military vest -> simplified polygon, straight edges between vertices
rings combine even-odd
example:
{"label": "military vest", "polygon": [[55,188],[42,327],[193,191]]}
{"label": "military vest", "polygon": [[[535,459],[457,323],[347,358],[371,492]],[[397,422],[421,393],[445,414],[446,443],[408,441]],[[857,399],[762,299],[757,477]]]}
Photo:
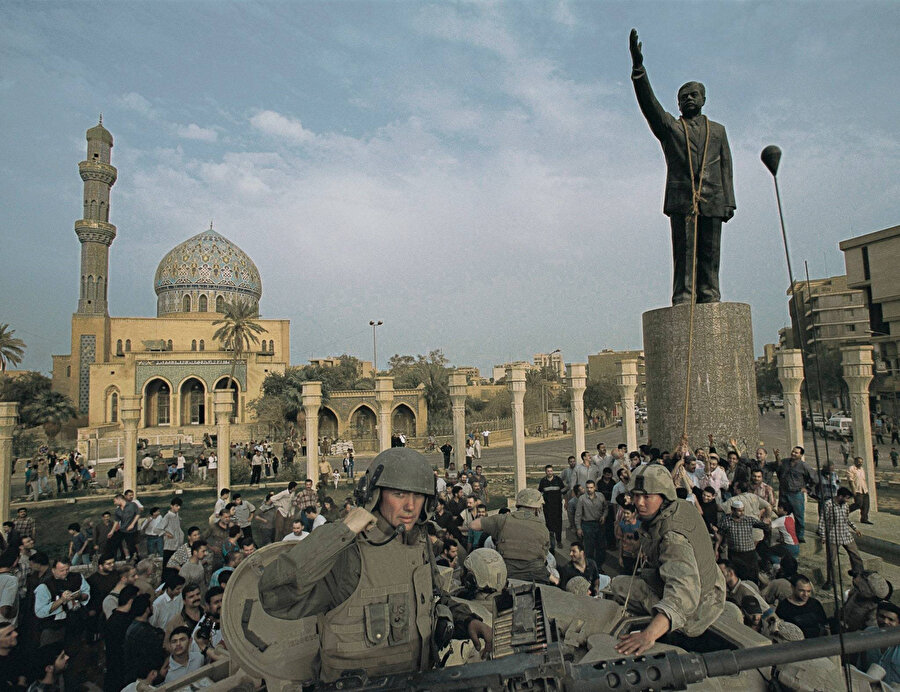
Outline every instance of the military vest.
{"label": "military vest", "polygon": [[[338,678],[344,670],[364,669],[369,676],[424,670],[430,666],[430,640],[432,631],[433,593],[432,567],[425,553],[426,545],[422,539],[409,546],[399,537],[377,548],[359,536],[356,542],[360,552],[361,564],[359,583],[351,596],[336,608],[319,617],[321,681],[330,682]],[[369,540],[377,544],[388,537],[376,528],[367,532]]]}
{"label": "military vest", "polygon": [[[45,578],[41,583],[47,586],[50,596],[50,600],[51,604],[56,601],[63,592],[67,590],[72,592],[80,591],[82,582],[82,576],[78,573],[70,572],[65,579],[59,580],[54,578],[51,571],[49,569]],[[38,619],[38,628],[40,629],[64,627],[71,612],[65,604],[62,608],[67,618],[57,619],[60,610],[58,609],[45,618]]]}
{"label": "military vest", "polygon": [[528,561],[539,560],[542,564],[547,559],[543,548],[550,540],[548,531],[541,516],[534,515],[531,510],[516,510],[506,515],[506,519],[498,534],[496,544],[497,550],[505,560],[519,560]]}
{"label": "military vest", "polygon": [[688,501],[676,500],[660,511],[656,518],[648,522],[642,522],[640,531],[642,552],[646,559],[646,568],[640,576],[653,587],[661,592],[664,585],[659,575],[660,562],[659,557],[661,540],[668,532],[675,532],[685,537],[693,550],[700,577],[700,593],[707,593],[713,590],[720,578],[724,584],[724,579],[717,565],[715,555],[709,535],[702,517]]}

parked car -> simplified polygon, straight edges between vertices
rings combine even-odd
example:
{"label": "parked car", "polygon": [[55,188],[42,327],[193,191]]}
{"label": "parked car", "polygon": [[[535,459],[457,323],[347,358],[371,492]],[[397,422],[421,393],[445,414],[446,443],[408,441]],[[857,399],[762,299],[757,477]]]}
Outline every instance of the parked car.
{"label": "parked car", "polygon": [[813,413],[813,429],[817,430],[824,434],[825,432],[825,416],[820,413]]}
{"label": "parked car", "polygon": [[825,425],[825,434],[839,440],[843,436],[852,437],[852,419],[844,416],[834,416],[829,419]]}
{"label": "parked car", "polygon": [[784,403],[782,398],[778,397],[771,397],[771,403],[772,407],[777,409],[780,408],[784,409]]}

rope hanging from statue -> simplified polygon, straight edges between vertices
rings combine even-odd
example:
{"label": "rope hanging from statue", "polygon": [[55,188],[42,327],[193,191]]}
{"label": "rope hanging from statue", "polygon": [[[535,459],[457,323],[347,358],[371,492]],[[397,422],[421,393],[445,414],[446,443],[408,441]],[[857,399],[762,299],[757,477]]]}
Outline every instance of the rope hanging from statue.
{"label": "rope hanging from statue", "polygon": [[690,140],[686,119],[680,118],[684,130],[688,169],[690,174],[692,193],[692,203],[690,215],[693,222],[693,236],[691,252],[691,295],[689,321],[688,347],[682,435],[686,437],[688,430],[688,417],[690,397],[692,354],[694,319],[694,308],[696,301],[696,275],[699,208],[701,197],[703,178],[707,160],[710,131],[708,119],[702,115],[706,128],[705,141],[697,185],[695,186]]}

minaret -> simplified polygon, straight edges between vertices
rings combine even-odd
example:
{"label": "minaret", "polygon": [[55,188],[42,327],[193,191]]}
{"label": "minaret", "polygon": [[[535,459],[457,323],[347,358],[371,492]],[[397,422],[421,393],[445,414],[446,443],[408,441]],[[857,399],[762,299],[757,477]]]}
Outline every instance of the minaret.
{"label": "minaret", "polygon": [[79,162],[79,171],[84,184],[84,207],[83,218],[75,222],[75,231],[81,245],[80,295],[77,314],[86,315],[108,315],[107,287],[108,279],[108,250],[116,235],[116,227],[108,222],[110,190],[117,178],[117,169],[110,164],[110,155],[113,144],[113,136],[102,126],[102,114],[99,124],[87,131],[87,160]]}

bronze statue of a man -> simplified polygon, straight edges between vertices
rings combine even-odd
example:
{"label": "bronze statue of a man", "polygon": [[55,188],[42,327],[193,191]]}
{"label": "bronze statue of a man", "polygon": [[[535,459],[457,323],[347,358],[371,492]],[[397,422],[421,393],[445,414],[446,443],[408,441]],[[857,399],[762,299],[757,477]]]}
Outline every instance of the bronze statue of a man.
{"label": "bronze statue of a man", "polygon": [[[705,88],[700,82],[688,82],[679,89],[677,98],[681,117],[677,119],[663,108],[653,94],[643,63],[642,46],[638,39],[637,31],[633,29],[630,35],[630,49],[633,63],[632,78],[639,106],[653,133],[661,143],[667,165],[664,212],[670,219],[674,260],[673,305],[691,302],[692,290],[697,303],[719,302],[720,298],[719,280],[721,225],[733,217],[736,208],[733,188],[731,155],[724,126],[700,114],[705,101]],[[696,273],[694,273],[694,254],[695,220],[696,224]]]}

